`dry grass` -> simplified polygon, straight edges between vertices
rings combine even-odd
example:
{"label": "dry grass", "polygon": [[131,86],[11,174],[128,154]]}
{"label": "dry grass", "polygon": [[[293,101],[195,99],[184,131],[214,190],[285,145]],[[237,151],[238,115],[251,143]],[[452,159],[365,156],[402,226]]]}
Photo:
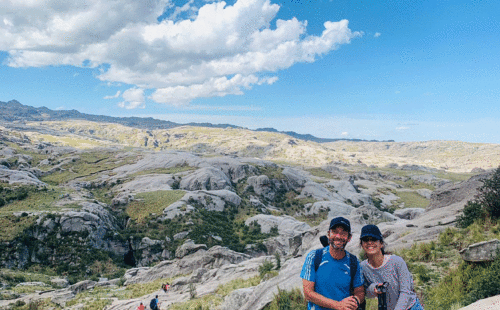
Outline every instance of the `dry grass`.
{"label": "dry grass", "polygon": [[145,218],[146,218],[152,214],[162,214],[164,209],[184,196],[185,192],[180,190],[173,190],[169,191],[158,191],[145,193],[141,193],[136,195],[136,200],[133,201],[127,206],[126,211],[130,218],[138,222],[143,222]]}

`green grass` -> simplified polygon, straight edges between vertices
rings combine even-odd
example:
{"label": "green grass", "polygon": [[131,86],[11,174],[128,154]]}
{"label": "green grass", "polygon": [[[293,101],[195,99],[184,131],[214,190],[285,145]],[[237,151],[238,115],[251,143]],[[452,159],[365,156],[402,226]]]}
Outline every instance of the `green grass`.
{"label": "green grass", "polygon": [[96,147],[101,146],[104,144],[97,141],[88,139],[79,138],[75,136],[68,137],[64,136],[56,136],[44,134],[39,136],[40,140],[63,145],[67,146],[78,147],[83,147],[81,146],[90,147]]}
{"label": "green grass", "polygon": [[27,216],[23,217],[16,217],[12,215],[8,216],[0,216],[0,241],[3,242],[12,241],[27,228],[31,226],[36,222],[36,218]]}
{"label": "green grass", "polygon": [[428,206],[429,204],[429,200],[423,197],[417,193],[412,191],[397,191],[396,194],[400,199],[394,202],[393,203],[393,204],[398,205],[402,203],[404,203],[405,208],[424,208]]}
{"label": "green grass", "polygon": [[42,177],[41,180],[47,183],[55,185],[61,184],[77,178],[85,178],[85,180],[90,181],[100,172],[108,171],[121,166],[134,162],[135,158],[131,157],[118,159],[114,157],[118,154],[114,152],[98,151],[92,151],[79,154],[79,158],[62,166],[64,170],[52,173],[52,174]]}
{"label": "green grass", "polygon": [[258,169],[261,174],[264,175],[268,176],[271,179],[278,179],[280,180],[287,179],[286,176],[282,174],[283,168],[269,165],[265,165],[267,166],[257,166]]}
{"label": "green grass", "polygon": [[52,290],[53,288],[50,286],[17,286],[19,287],[14,287],[10,290],[13,292],[17,294],[29,294],[37,292]]}
{"label": "green grass", "polygon": [[435,190],[435,187],[432,185],[426,183],[420,182],[410,179],[405,181],[395,180],[393,181],[394,183],[399,184],[406,188],[415,190],[418,189],[424,189]]}
{"label": "green grass", "polygon": [[159,191],[144,193],[137,194],[134,201],[133,201],[127,206],[126,211],[130,218],[138,222],[143,222],[151,213],[158,214],[162,214],[164,209],[184,196],[185,192],[180,190],[173,190],[169,191]]}
{"label": "green grass", "polygon": [[130,175],[128,176],[132,178],[138,176],[150,174],[174,174],[182,172],[195,170],[198,168],[185,165],[183,166],[179,166],[167,168],[162,168],[147,170],[143,170]]}
{"label": "green grass", "polygon": [[319,168],[309,168],[311,169],[306,169],[314,176],[321,177],[329,179],[333,179],[333,178],[332,174],[328,172],[323,169]]}
{"label": "green grass", "polygon": [[20,270],[16,270],[8,269],[2,268],[4,269],[0,269],[0,281],[6,283],[11,286],[14,286],[19,283],[26,282],[42,282],[50,285],[50,281],[53,277],[45,274],[39,273],[29,272]]}
{"label": "green grass", "polygon": [[471,177],[475,175],[476,174],[468,173],[459,173],[443,172],[439,172],[437,173],[433,173],[436,177],[445,179],[449,180],[453,182],[459,182],[468,180]]}
{"label": "green grass", "polygon": [[0,208],[0,216],[12,214],[14,212],[24,211],[28,212],[51,211],[58,211],[62,208],[54,206],[54,202],[60,199],[60,196],[64,193],[61,189],[55,188],[43,189],[29,188],[27,192],[28,196],[22,200],[15,200],[7,204]]}

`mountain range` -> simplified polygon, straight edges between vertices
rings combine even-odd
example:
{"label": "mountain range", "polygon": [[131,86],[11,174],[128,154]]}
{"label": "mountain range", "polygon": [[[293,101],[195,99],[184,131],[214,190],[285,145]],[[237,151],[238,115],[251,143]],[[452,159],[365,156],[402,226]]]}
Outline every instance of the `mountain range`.
{"label": "mountain range", "polygon": [[[181,126],[189,126],[215,128],[233,128],[248,129],[242,127],[229,124],[195,123],[194,122],[183,124],[162,120],[155,119],[150,117],[115,117],[82,113],[76,110],[52,110],[45,107],[36,108],[22,104],[16,100],[12,100],[7,102],[0,101],[0,119],[7,122],[20,121],[52,121],[75,120],[84,120],[96,122],[114,123],[136,128],[152,130],[159,129],[169,129]],[[319,143],[339,141],[368,141],[361,139],[337,139],[319,138],[309,134],[301,134],[291,131],[279,131],[273,128],[259,128],[254,131],[261,131],[281,133],[288,135],[301,140],[318,142]],[[374,142],[377,140],[370,140]]]}

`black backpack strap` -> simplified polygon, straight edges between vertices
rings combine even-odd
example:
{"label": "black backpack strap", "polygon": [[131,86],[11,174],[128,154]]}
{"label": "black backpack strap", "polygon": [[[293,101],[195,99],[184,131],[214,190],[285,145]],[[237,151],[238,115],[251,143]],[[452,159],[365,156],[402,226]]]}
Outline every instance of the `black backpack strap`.
{"label": "black backpack strap", "polygon": [[[350,293],[353,294],[354,292],[354,279],[358,270],[358,261],[356,256],[349,253],[350,267],[351,274],[350,289]],[[366,301],[363,301],[359,306],[359,308],[357,309],[364,310],[366,307]]]}
{"label": "black backpack strap", "polygon": [[321,263],[323,252],[323,248],[319,248],[321,249],[317,249],[315,253],[314,263],[314,267],[315,271],[317,271]]}
{"label": "black backpack strap", "polygon": [[358,268],[357,260],[356,256],[355,256],[350,253],[349,252],[350,270],[351,277],[350,286],[350,291],[352,295],[354,288],[354,279],[357,272],[357,266]]}

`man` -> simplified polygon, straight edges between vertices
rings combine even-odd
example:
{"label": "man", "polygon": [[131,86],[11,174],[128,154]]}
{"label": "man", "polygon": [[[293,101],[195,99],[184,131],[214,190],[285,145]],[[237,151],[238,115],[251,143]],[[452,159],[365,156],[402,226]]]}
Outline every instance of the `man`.
{"label": "man", "polygon": [[325,310],[329,309],[342,310],[356,310],[360,303],[364,302],[364,292],[363,281],[359,261],[354,256],[357,267],[353,283],[353,296],[350,292],[351,279],[350,266],[350,253],[345,250],[345,246],[352,239],[350,223],[347,219],[341,217],[337,217],[331,220],[327,234],[329,245],[321,250],[322,256],[318,269],[315,271],[315,258],[317,251],[311,251],[307,256],[304,263],[300,277],[303,279],[303,288],[305,297],[308,302],[308,310]]}
{"label": "man", "polygon": [[138,310],[145,310],[145,307],[143,303],[141,302],[137,309]]}
{"label": "man", "polygon": [[151,300],[150,305],[151,310],[159,310],[159,305],[158,296],[157,294],[155,298]]}

